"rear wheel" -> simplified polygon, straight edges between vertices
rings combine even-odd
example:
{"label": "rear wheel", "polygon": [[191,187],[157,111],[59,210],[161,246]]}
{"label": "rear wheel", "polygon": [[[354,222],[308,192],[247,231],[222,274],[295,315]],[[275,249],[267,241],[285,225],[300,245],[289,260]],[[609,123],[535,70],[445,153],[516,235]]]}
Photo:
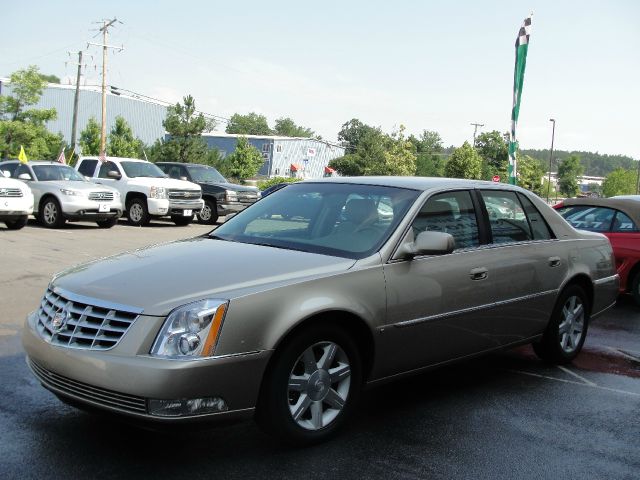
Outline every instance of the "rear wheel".
{"label": "rear wheel", "polygon": [[343,330],[331,325],[314,325],[298,333],[279,348],[264,378],[255,418],[264,430],[286,441],[297,444],[310,444],[326,440],[342,426],[355,406],[360,393],[362,381],[362,363],[355,343]]}
{"label": "rear wheel", "polygon": [[533,344],[534,351],[540,358],[551,363],[564,364],[571,362],[580,352],[584,343],[588,329],[589,315],[589,305],[583,289],[576,285],[571,285],[563,292],[555,308],[546,330],[541,340]]}
{"label": "rear wheel", "polygon": [[204,206],[201,211],[197,213],[197,217],[199,222],[205,224],[215,224],[218,219],[217,206],[215,202],[211,200],[205,199]]}
{"label": "rear wheel", "polygon": [[41,204],[38,214],[38,218],[41,224],[47,228],[61,228],[65,222],[59,201],[53,197],[48,197]]}
{"label": "rear wheel", "polygon": [[631,292],[636,303],[636,304],[640,306],[640,271],[638,271],[633,278],[632,282],[631,283]]}
{"label": "rear wheel", "polygon": [[171,217],[172,221],[178,226],[185,226],[190,224],[191,223],[193,219],[193,215],[189,216],[185,216],[175,215]]}
{"label": "rear wheel", "polygon": [[150,220],[150,216],[148,212],[147,203],[145,198],[134,198],[128,202],[127,209],[127,218],[130,225],[137,226],[145,226],[149,224]]}
{"label": "rear wheel", "polygon": [[22,228],[26,225],[28,220],[28,216],[25,215],[24,217],[21,217],[15,220],[9,220],[5,221],[5,223],[8,229],[13,230],[18,230]]}
{"label": "rear wheel", "polygon": [[101,228],[102,228],[106,229],[111,228],[117,224],[118,218],[116,217],[112,217],[114,218],[108,218],[110,219],[96,221],[97,225]]}

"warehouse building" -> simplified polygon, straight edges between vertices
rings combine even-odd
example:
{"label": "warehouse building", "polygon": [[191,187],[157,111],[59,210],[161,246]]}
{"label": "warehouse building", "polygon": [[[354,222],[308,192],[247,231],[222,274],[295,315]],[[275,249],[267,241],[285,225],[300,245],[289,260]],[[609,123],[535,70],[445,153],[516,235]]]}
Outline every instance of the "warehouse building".
{"label": "warehouse building", "polygon": [[[260,151],[264,159],[264,164],[258,175],[269,177],[278,176],[302,178],[317,178],[333,174],[328,165],[331,160],[345,154],[345,148],[324,141],[308,138],[245,135],[251,144]],[[124,90],[111,87],[107,93],[107,133],[111,130],[118,116],[123,117],[131,127],[134,135],[149,145],[159,139],[168,137],[163,126],[169,104]],[[61,133],[67,143],[71,143],[74,96],[76,91],[75,85],[48,84],[39,101],[33,108],[42,109],[56,108],[57,118],[47,123],[47,129],[54,133]],[[100,86],[80,86],[78,110],[77,139],[92,117],[100,124],[102,99]],[[238,135],[228,134],[221,132],[211,132],[203,136],[210,148],[218,148],[224,156],[232,153],[236,147]],[[0,95],[11,95],[11,86],[7,79],[0,79]]]}

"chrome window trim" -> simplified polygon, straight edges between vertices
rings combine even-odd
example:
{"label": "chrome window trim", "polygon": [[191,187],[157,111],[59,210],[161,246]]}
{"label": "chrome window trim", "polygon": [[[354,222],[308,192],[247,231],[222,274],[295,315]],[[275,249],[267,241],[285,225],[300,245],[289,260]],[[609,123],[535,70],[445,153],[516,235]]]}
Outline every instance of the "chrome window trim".
{"label": "chrome window trim", "polygon": [[455,316],[510,304],[552,294],[556,294],[559,290],[555,289],[515,298],[463,309],[425,317],[400,322],[390,325],[397,328],[404,328],[413,326],[428,322],[439,320]]}
{"label": "chrome window trim", "polygon": [[594,280],[593,284],[597,286],[608,283],[619,281],[619,274],[616,274],[611,276],[595,280]]}

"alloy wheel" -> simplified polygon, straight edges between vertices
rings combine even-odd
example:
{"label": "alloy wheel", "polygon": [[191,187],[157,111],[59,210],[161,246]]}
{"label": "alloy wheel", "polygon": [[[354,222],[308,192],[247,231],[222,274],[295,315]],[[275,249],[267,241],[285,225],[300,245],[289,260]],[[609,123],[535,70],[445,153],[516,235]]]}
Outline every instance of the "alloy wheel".
{"label": "alloy wheel", "polygon": [[43,216],[44,220],[47,225],[54,225],[57,221],[59,213],[56,204],[53,202],[46,202],[43,208]]}
{"label": "alloy wheel", "polygon": [[288,392],[289,410],[294,421],[301,427],[307,430],[319,430],[331,424],[337,417],[345,406],[351,385],[351,368],[349,359],[343,349],[335,343],[326,341],[317,343],[306,349],[296,361],[289,377],[288,386]]}
{"label": "alloy wheel", "polygon": [[202,209],[199,214],[199,217],[201,221],[206,222],[210,221],[212,213],[211,209],[207,203],[206,202],[204,206]]}
{"label": "alloy wheel", "polygon": [[562,350],[567,353],[572,353],[577,349],[583,335],[584,327],[585,311],[584,306],[581,300],[578,296],[571,296],[566,300],[561,313],[562,317],[559,326],[559,339]]}
{"label": "alloy wheel", "polygon": [[129,211],[129,215],[132,221],[137,223],[141,221],[144,215],[143,208],[140,204],[136,203],[133,203],[130,207]]}

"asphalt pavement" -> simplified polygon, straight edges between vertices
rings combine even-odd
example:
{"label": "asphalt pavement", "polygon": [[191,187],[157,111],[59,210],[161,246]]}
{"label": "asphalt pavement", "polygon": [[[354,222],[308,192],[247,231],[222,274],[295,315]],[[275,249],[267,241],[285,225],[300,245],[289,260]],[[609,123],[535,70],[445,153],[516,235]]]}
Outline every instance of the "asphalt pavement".
{"label": "asphalt pavement", "polygon": [[39,385],[26,366],[19,338],[25,314],[37,306],[52,273],[72,264],[153,243],[194,236],[210,229],[204,226],[177,227],[169,223],[157,223],[145,229],[121,225],[102,231],[89,224],[74,224],[62,230],[46,230],[30,225],[19,232],[0,230],[0,393],[0,479],[47,478],[208,478],[241,479],[263,478],[418,479],[484,478],[497,479],[640,479],[640,308],[623,296],[614,309],[592,323],[583,353],[568,367],[547,366],[536,358],[529,346],[421,374],[366,391],[355,417],[338,437],[324,444],[306,448],[294,448],[276,443],[250,422],[220,427],[203,426],[156,431],[130,425],[114,417],[89,414],[67,406]]}

